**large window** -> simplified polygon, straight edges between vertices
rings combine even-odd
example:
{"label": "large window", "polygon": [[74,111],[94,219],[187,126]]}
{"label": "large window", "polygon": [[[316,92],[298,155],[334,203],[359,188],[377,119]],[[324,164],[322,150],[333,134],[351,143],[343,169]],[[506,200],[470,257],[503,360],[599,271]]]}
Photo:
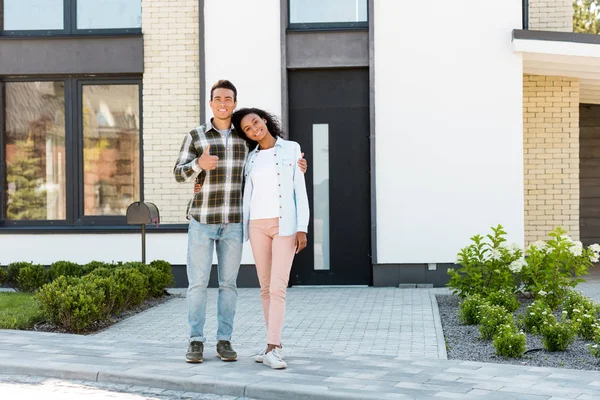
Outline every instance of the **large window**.
{"label": "large window", "polygon": [[7,83],[5,90],[5,122],[4,137],[6,212],[6,218],[10,220],[64,220],[66,216],[65,140],[65,95],[63,82],[23,82]]}
{"label": "large window", "polygon": [[368,26],[368,13],[367,0],[289,0],[289,23],[291,28],[312,28],[329,27],[333,28],[340,27],[364,27]]}
{"label": "large window", "polygon": [[140,138],[141,134],[140,95],[140,82],[136,80],[89,80],[67,78],[62,80],[17,81],[9,80],[0,83],[0,193],[0,226],[25,225],[88,225],[124,223],[125,212],[130,203],[141,200],[142,182]]}
{"label": "large window", "polygon": [[0,0],[0,35],[16,36],[21,35],[68,35],[106,33],[141,33],[141,0]]}

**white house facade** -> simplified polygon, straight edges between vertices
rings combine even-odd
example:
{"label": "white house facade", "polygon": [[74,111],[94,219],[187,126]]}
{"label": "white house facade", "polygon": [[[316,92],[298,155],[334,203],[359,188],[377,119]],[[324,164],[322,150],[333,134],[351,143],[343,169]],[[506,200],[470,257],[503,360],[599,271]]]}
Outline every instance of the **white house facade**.
{"label": "white house facade", "polygon": [[[43,1],[3,0],[0,9],[0,265],[22,260],[48,265],[56,261],[128,261],[141,259],[140,226],[126,224],[126,206],[135,201],[153,202],[160,210],[160,225],[147,227],[146,258],[170,261],[179,286],[186,286],[187,204],[192,196],[192,184],[177,184],[171,173],[185,133],[210,118],[210,86],[219,79],[230,79],[238,88],[238,105],[264,108],[280,117],[289,139],[299,142],[308,161],[307,184],[311,208],[308,248],[295,258],[291,281],[296,285],[443,285],[460,249],[476,234],[490,233],[490,227],[503,224],[510,240],[524,246],[559,226],[586,243],[600,240],[600,127],[600,36],[573,32],[573,9],[571,0],[507,0],[492,3],[478,0],[416,2],[392,0],[149,0]],[[238,285],[257,285],[250,246],[246,243]]]}

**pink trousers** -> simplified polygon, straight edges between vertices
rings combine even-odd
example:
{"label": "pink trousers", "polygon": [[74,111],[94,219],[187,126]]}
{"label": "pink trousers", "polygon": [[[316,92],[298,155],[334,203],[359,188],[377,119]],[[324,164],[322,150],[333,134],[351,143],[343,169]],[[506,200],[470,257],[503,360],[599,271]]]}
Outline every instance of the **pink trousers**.
{"label": "pink trousers", "polygon": [[286,292],[295,251],[295,235],[289,236],[279,236],[279,218],[271,219],[263,219],[251,220],[249,224],[249,237],[257,270],[258,277],[261,288],[261,297],[264,316],[267,329],[267,344],[280,345],[286,302]]}

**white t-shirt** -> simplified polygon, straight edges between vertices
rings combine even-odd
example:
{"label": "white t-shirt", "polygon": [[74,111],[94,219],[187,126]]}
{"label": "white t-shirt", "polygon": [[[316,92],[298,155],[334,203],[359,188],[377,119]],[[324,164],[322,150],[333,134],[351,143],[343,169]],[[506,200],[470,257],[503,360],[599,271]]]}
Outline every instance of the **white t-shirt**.
{"label": "white t-shirt", "polygon": [[278,183],[275,148],[273,148],[259,151],[256,156],[250,177],[252,180],[254,190],[252,194],[250,210],[250,220],[273,218],[279,218],[279,204]]}

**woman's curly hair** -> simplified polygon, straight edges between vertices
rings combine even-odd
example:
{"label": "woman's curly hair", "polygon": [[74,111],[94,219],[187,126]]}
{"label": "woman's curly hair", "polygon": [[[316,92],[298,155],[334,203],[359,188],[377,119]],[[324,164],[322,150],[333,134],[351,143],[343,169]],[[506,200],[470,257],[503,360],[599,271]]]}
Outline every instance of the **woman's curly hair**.
{"label": "woman's curly hair", "polygon": [[232,123],[236,131],[247,143],[250,150],[256,149],[258,142],[247,137],[242,129],[241,124],[242,119],[247,115],[254,114],[267,121],[266,125],[269,132],[274,138],[283,137],[283,132],[280,124],[276,116],[261,109],[253,108],[241,108],[233,113],[232,118]]}

